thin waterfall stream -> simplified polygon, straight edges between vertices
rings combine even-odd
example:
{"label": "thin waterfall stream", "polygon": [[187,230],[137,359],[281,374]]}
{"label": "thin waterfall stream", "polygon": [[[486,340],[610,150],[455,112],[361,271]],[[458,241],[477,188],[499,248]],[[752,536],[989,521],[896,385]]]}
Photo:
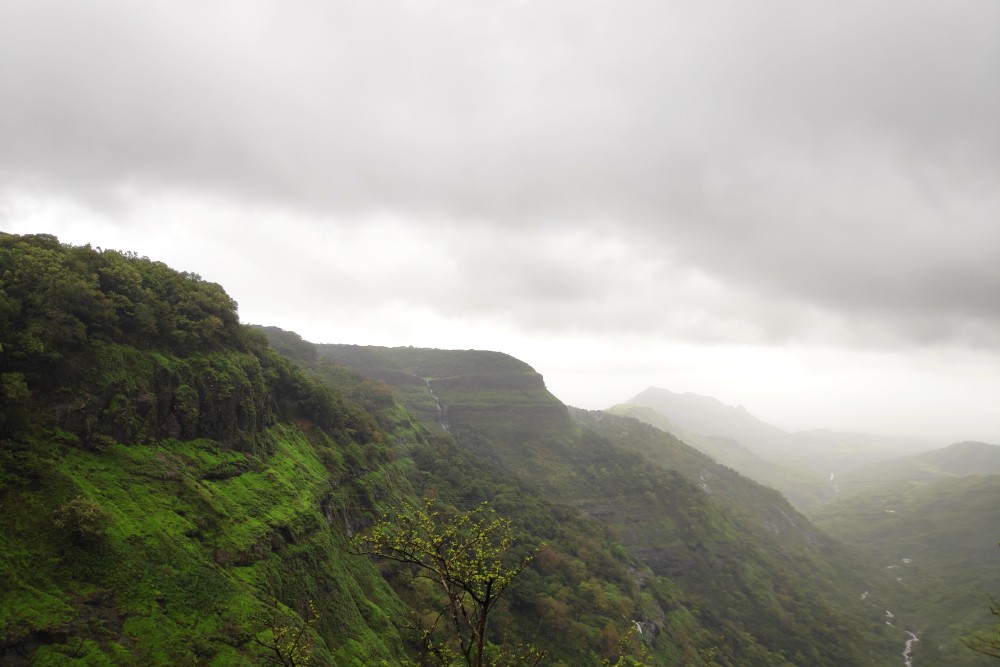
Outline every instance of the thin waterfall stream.
{"label": "thin waterfall stream", "polygon": [[434,393],[429,379],[425,379],[426,388],[428,392],[435,401],[437,408],[437,421],[443,430],[450,431],[450,426],[448,420],[448,406]]}
{"label": "thin waterfall stream", "polygon": [[905,667],[913,667],[913,658],[912,654],[913,644],[919,640],[915,633],[907,631],[909,638],[905,641],[904,650],[902,654],[904,658],[904,663]]}
{"label": "thin waterfall stream", "polygon": [[[913,667],[914,663],[913,652],[914,644],[920,641],[918,636],[915,632],[904,630],[907,637],[904,643],[904,649],[901,654],[903,658],[904,667]],[[895,624],[895,614],[891,611],[885,608],[885,623],[892,627],[897,627]],[[860,600],[866,600],[869,596],[869,591],[865,590],[860,596]],[[904,563],[909,563],[910,559],[903,559]]]}

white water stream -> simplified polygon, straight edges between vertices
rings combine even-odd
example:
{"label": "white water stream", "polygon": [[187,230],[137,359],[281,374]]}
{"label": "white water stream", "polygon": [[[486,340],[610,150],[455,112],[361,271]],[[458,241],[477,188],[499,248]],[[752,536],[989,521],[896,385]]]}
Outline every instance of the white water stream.
{"label": "white water stream", "polygon": [[448,408],[434,392],[432,388],[429,380],[425,380],[426,387],[428,392],[436,402],[438,416],[437,420],[442,429],[446,431],[450,431],[450,426],[448,420]]}
{"label": "white water stream", "polygon": [[[904,643],[904,649],[901,654],[904,661],[904,667],[913,667],[914,663],[913,656],[913,645],[919,641],[918,635],[911,631],[905,631],[907,638]],[[890,626],[895,627],[895,616],[892,611],[885,609],[885,623]],[[866,600],[870,596],[867,590],[859,595],[860,600]],[[897,570],[902,566],[896,565],[890,565],[885,568],[889,570]],[[901,562],[905,565],[912,563],[912,559],[908,558],[903,558]],[[902,581],[902,577],[896,577],[896,581]]]}
{"label": "white water stream", "polygon": [[912,647],[914,643],[920,641],[915,633],[907,631],[907,635],[909,636],[904,645],[904,650],[902,654],[904,658],[904,663],[905,667],[913,667]]}

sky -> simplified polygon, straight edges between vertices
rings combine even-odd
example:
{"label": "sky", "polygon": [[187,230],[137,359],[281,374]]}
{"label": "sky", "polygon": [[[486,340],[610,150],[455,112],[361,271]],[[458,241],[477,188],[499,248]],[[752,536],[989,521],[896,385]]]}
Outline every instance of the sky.
{"label": "sky", "polygon": [[995,0],[842,0],[836,3],[718,0],[273,1],[0,0],[0,232],[54,234],[67,243],[133,251],[222,284],[238,303],[242,321],[278,326],[318,342],[503,350],[533,365],[559,399],[577,407],[604,409],[652,386],[713,396],[787,430],[825,428],[1000,443],[1000,7]]}

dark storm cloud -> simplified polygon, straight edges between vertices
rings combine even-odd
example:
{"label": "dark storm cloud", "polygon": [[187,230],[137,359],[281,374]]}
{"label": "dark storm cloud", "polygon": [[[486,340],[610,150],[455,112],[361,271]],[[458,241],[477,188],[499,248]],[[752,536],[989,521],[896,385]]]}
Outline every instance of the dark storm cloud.
{"label": "dark storm cloud", "polygon": [[[208,192],[235,201],[256,201],[328,220],[389,211],[436,236],[467,229],[453,248],[455,297],[440,309],[505,307],[526,326],[606,327],[612,322],[694,335],[786,339],[809,327],[817,308],[827,313],[818,322],[854,320],[921,342],[944,340],[997,344],[1000,227],[994,223],[1000,196],[1000,4],[991,1],[905,2],[547,2],[241,3],[9,2],[0,7],[0,178],[5,186],[71,194],[98,207],[113,206],[119,190]],[[712,287],[680,294],[675,287],[699,272],[711,277]],[[580,246],[560,249],[552,233],[585,229]],[[656,302],[657,293],[674,297],[687,308],[683,321]],[[627,248],[613,257],[586,249],[611,240]],[[697,299],[711,313],[698,317]]]}

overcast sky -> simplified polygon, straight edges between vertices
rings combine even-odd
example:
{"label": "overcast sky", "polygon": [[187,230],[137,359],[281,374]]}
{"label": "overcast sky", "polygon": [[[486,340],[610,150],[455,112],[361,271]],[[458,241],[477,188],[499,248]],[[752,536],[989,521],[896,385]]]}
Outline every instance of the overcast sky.
{"label": "overcast sky", "polygon": [[239,303],[242,321],[289,328],[316,342],[496,349],[518,356],[544,374],[550,389],[567,404],[603,409],[653,385],[711,395],[789,430],[819,427],[1000,442],[1000,3],[995,0],[575,1],[353,2],[0,0],[0,231],[55,234],[65,242],[135,251],[222,284]]}

